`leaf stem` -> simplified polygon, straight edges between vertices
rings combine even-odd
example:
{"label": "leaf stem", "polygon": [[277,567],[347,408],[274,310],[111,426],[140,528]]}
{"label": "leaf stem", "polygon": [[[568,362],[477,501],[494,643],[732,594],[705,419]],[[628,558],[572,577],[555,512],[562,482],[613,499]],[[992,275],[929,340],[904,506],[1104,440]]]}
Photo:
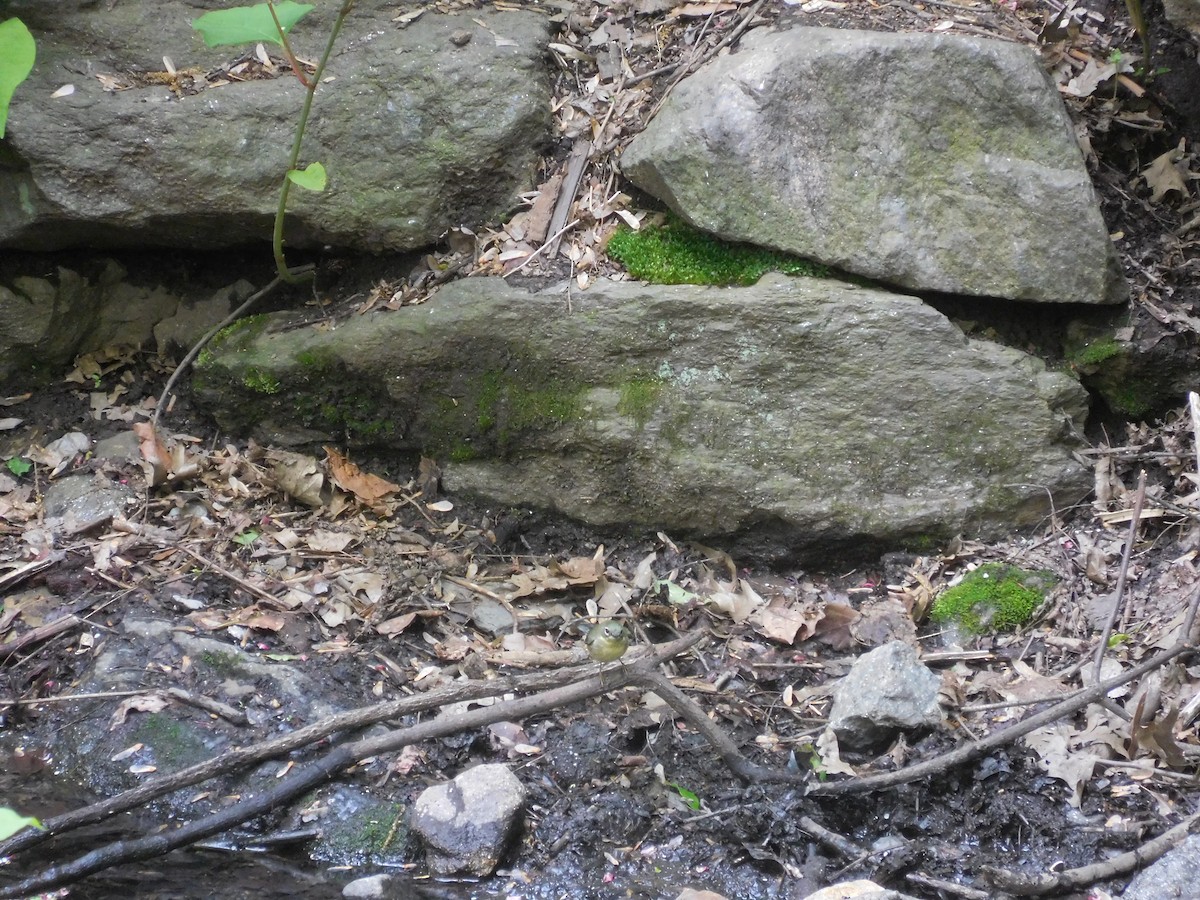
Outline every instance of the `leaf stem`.
{"label": "leaf stem", "polygon": [[313,86],[307,79],[299,62],[291,48],[286,32],[279,19],[276,10],[274,0],[267,0],[268,10],[276,27],[281,43],[293,72],[304,87],[311,90]]}
{"label": "leaf stem", "polygon": [[[320,59],[311,84],[307,85],[307,92],[298,122],[295,136],[288,163],[288,173],[297,168],[302,144],[310,114],[315,93],[344,22],[356,0],[343,0],[323,53]],[[273,233],[273,249],[279,277],[290,283],[297,283],[303,279],[292,272],[287,265],[283,247],[283,231],[287,203],[292,183],[285,172],[280,192]],[[276,15],[272,5],[272,16]]]}

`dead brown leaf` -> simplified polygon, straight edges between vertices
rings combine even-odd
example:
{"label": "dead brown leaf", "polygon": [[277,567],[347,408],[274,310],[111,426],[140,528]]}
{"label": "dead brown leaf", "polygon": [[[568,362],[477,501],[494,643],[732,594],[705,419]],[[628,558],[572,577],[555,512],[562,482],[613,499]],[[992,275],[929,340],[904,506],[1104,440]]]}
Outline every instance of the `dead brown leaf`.
{"label": "dead brown leaf", "polygon": [[403,632],[412,624],[416,617],[416,612],[411,612],[403,615],[391,618],[384,621],[375,626],[376,633],[386,637],[394,636]]}
{"label": "dead brown leaf", "polygon": [[353,543],[359,540],[355,534],[343,532],[335,532],[322,529],[315,529],[307,538],[305,542],[309,549],[317,552],[340,553]]}
{"label": "dead brown leaf", "polygon": [[441,469],[433,458],[422,456],[419,463],[417,483],[422,499],[429,501],[436,499],[439,491],[440,480],[442,475]]}
{"label": "dead brown leaf", "polygon": [[194,477],[199,471],[199,461],[190,459],[182,442],[174,441],[168,444],[150,422],[134,423],[132,431],[139,437],[139,448],[143,457],[143,466],[151,486],[157,486],[168,482]]}
{"label": "dead brown leaf", "polygon": [[684,4],[671,10],[671,15],[677,17],[707,17],[714,14],[736,10],[739,6],[735,3],[723,2],[711,2],[707,3],[690,3]]}
{"label": "dead brown leaf", "polygon": [[1184,175],[1186,168],[1181,172],[1180,163],[1184,160],[1186,139],[1181,139],[1177,147],[1155,158],[1141,174],[1151,192],[1151,202],[1156,203],[1161,202],[1166,195],[1173,192],[1183,198],[1189,195]]}
{"label": "dead brown leaf", "polygon": [[882,601],[865,603],[860,608],[861,617],[849,624],[849,631],[858,643],[871,647],[881,646],[894,640],[915,643],[916,637],[916,626],[900,601],[890,599]]}
{"label": "dead brown leaf", "polygon": [[1179,712],[1178,707],[1174,706],[1149,723],[1141,721],[1142,703],[1139,702],[1131,731],[1128,753],[1131,758],[1135,758],[1139,749],[1143,749],[1159,757],[1175,768],[1185,768],[1188,764],[1187,758],[1183,753],[1176,740],[1174,731]]}
{"label": "dead brown leaf", "polygon": [[790,605],[776,600],[762,610],[759,616],[761,624],[757,631],[766,637],[777,642],[789,645],[809,639],[815,633],[817,625],[825,616],[824,610],[814,606]]}
{"label": "dead brown leaf", "polygon": [[114,730],[125,722],[130,712],[146,712],[151,713],[161,711],[167,707],[170,701],[162,694],[156,692],[127,698],[120,703],[114,711],[110,723],[110,730]]}
{"label": "dead brown leaf", "polygon": [[861,614],[850,605],[838,603],[825,603],[824,616],[815,626],[813,637],[837,650],[846,650],[856,645],[856,641],[850,630],[851,626],[861,618]]}
{"label": "dead brown leaf", "polygon": [[857,775],[856,771],[848,764],[841,760],[839,743],[833,729],[827,727],[818,738],[816,742],[816,747],[820,760],[821,770],[827,774],[844,774],[850,776]]}
{"label": "dead brown leaf", "polygon": [[571,585],[578,585],[593,584],[600,579],[604,572],[603,547],[598,552],[598,557],[576,557],[563,561],[554,563],[552,567],[561,571]]}
{"label": "dead brown leaf", "polygon": [[327,462],[332,480],[341,488],[369,504],[373,503],[390,494],[400,491],[401,487],[378,476],[364,472],[354,463],[334,449],[327,446],[323,448],[328,455]]}
{"label": "dead brown leaf", "polygon": [[296,501],[313,508],[320,508],[325,505],[325,477],[320,468],[319,462],[312,456],[281,450],[272,450],[267,452],[266,457],[277,487]]}

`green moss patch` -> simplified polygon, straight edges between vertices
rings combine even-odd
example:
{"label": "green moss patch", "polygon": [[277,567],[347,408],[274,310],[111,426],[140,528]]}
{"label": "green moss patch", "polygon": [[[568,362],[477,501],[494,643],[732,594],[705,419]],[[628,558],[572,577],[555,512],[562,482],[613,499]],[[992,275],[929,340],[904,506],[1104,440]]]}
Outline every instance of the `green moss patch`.
{"label": "green moss patch", "polygon": [[370,799],[353,812],[341,810],[337,818],[323,821],[323,841],[317,852],[317,857],[337,860],[347,864],[363,865],[372,861],[378,862],[403,855],[408,839],[407,817],[404,805]]}
{"label": "green moss patch", "polygon": [[1112,339],[1100,339],[1091,342],[1075,350],[1071,356],[1071,362],[1078,366],[1094,366],[1123,353],[1125,349],[1123,345]]}
{"label": "green moss patch", "polygon": [[944,624],[955,624],[970,634],[1013,629],[1027,623],[1044,600],[1046,591],[1054,584],[1055,578],[1051,573],[1043,571],[1027,571],[1018,567],[997,563],[988,563],[968,574],[958,585],[945,591],[933,605],[930,616],[933,621]]}
{"label": "green moss patch", "polygon": [[621,385],[617,410],[620,414],[634,419],[640,427],[644,427],[650,417],[657,402],[663,386],[662,380],[657,378],[638,378],[629,381]]}
{"label": "green moss patch", "polygon": [[1141,380],[1131,380],[1123,384],[1114,385],[1108,389],[1101,388],[1104,398],[1114,410],[1136,419],[1144,417],[1155,408],[1156,403],[1160,403],[1161,399],[1154,387]]}
{"label": "green moss patch", "polygon": [[263,330],[269,320],[267,314],[254,314],[238,319],[218,332],[209,342],[196,359],[196,369],[204,369],[212,365],[217,350],[239,334],[243,336],[243,340],[251,339]]}
{"label": "green moss patch", "polygon": [[554,381],[533,385],[527,384],[504,372],[491,372],[482,378],[476,406],[478,414],[476,424],[481,433],[497,427],[503,429],[505,438],[521,431],[551,424],[559,424],[579,416],[581,388]]}
{"label": "green moss patch", "polygon": [[424,411],[425,415],[414,427],[414,432],[423,436],[426,451],[461,462],[494,455],[505,456],[521,446],[523,436],[530,433],[542,433],[579,420],[584,415],[584,399],[588,386],[586,382],[574,379],[561,367],[550,373],[547,366],[513,363],[510,367],[490,369],[481,374],[460,379],[457,390],[439,395]]}
{"label": "green moss patch", "polygon": [[748,285],[757,282],[767,271],[778,271],[789,275],[824,276],[829,273],[825,267],[791,255],[747,244],[728,242],[690,227],[673,216],[660,226],[647,226],[637,231],[623,227],[609,240],[607,253],[622,263],[634,278],[654,283],[671,284]]}
{"label": "green moss patch", "polygon": [[242,380],[245,386],[258,393],[269,394],[278,393],[281,387],[280,383],[274,376],[262,369],[252,366],[246,370]]}

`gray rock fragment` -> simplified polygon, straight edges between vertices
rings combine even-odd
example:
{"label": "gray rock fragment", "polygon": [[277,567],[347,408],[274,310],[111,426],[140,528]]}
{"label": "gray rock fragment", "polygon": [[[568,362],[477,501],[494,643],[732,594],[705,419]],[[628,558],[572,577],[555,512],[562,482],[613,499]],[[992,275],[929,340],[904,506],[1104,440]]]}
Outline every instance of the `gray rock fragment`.
{"label": "gray rock fragment", "polygon": [[844,679],[836,687],[829,722],[843,749],[868,750],[892,739],[899,731],[933,727],[943,721],[938,699],[941,679],[921,662],[911,646],[899,641],[893,641],[860,656]]}
{"label": "gray rock fragment", "polygon": [[433,872],[444,875],[459,874],[482,876],[492,874],[518,822],[518,814],[525,800],[525,788],[505,765],[486,764],[467,770],[448,783],[427,789],[418,798],[413,808],[412,827],[426,842],[428,865]]}
{"label": "gray rock fragment", "polygon": [[829,886],[807,896],[802,900],[916,900],[908,895],[884,888],[869,880],[857,880],[852,882],[843,882]]}
{"label": "gray rock fragment", "polygon": [[377,874],[356,879],[343,887],[342,896],[348,898],[382,898],[387,896],[387,887],[393,876],[385,874]]}
{"label": "gray rock fragment", "polygon": [[136,492],[130,487],[114,482],[103,476],[74,475],[54,481],[46,490],[42,505],[49,525],[60,528],[67,534],[77,534],[109,521],[115,516],[124,515],[137,500]]}

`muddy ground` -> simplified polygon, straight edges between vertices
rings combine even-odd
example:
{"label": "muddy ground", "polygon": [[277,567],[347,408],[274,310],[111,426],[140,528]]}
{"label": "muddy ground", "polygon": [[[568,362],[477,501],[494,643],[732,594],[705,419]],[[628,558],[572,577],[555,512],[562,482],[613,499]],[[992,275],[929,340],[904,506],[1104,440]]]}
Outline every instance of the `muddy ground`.
{"label": "muddy ground", "polygon": [[[1177,822],[1195,794],[1189,766],[1142,747],[1125,754],[1141,767],[1095,766],[1072,807],[1072,787],[1025,743],[1014,742],[940,776],[850,799],[805,797],[802,786],[746,786],[730,773],[703,739],[672,717],[651,715],[637,692],[625,692],[523,722],[534,754],[511,754],[481,732],[430,743],[412,771],[382,780],[390,761],[360,768],[346,780],[406,806],[426,786],[479,761],[508,760],[530,792],[525,828],[498,875],[479,884],[434,883],[425,877],[415,841],[392,848],[386,860],[409,879],[411,896],[672,897],[688,884],[738,898],[797,897],[836,881],[864,877],[917,897],[998,895],[980,879],[987,864],[1038,872],[1083,866],[1133,848]],[[488,509],[454,496],[452,512],[432,512],[420,501],[396,504],[384,517],[353,506],[337,515],[292,504],[265,480],[251,481],[253,449],[239,436],[221,434],[183,391],[165,423],[214,468],[237,465],[250,490],[241,497],[214,494],[225,506],[204,551],[238,573],[255,572],[255,549],[234,539],[255,528],[366,530],[348,553],[391,585],[380,608],[336,622],[312,613],[288,616],[280,628],[239,629],[208,623],[207,633],[258,653],[300,656],[337,706],[350,708],[414,688],[423,667],[480,677],[502,666],[492,656],[502,637],[479,628],[465,604],[441,591],[446,575],[477,582],[593,555],[603,545],[606,566],[630,576],[652,555],[654,575],[684,586],[739,579],[822,606],[904,602],[987,559],[1055,570],[1060,582],[1036,622],[1015,635],[975,639],[964,646],[989,655],[942,665],[961,692],[950,708],[1006,696],[983,688],[982,674],[1011,675],[1019,662],[1049,676],[1089,655],[1097,632],[1086,605],[1117,582],[1125,525],[1117,518],[1105,524],[1092,504],[1059,511],[1036,532],[991,545],[967,543],[920,556],[857,559],[821,570],[764,571],[751,560],[733,560],[734,572],[713,551],[645,533],[592,533],[529,509]],[[44,817],[88,799],[90,789],[53,775],[74,710],[35,701],[72,693],[105,641],[116,641],[125,617],[155,615],[203,630],[153,585],[172,579],[225,615],[253,605],[254,597],[224,576],[137,546],[115,576],[96,573],[98,531],[68,540],[62,560],[21,586],[47,593],[46,619],[72,611],[81,625],[7,655],[2,664],[4,791]],[[1194,242],[1179,226],[1191,216],[1186,198],[1152,204],[1138,175],[1152,159],[1200,131],[1195,43],[1165,23],[1157,2],[1147,6],[1159,76],[1132,78],[1146,90],[1140,98],[1116,89],[1069,104],[1090,139],[1092,170],[1132,285],[1134,330],[1165,363],[1195,351],[1185,319],[1197,313]],[[697,627],[712,631],[710,643],[674,663],[673,675],[694,680],[697,700],[752,758],[767,765],[808,767],[826,705],[795,699],[839,676],[871,640],[812,640],[789,647],[699,600],[675,605],[660,588],[632,598],[644,636],[658,641]],[[1100,459],[1111,459],[1109,512],[1130,508],[1137,468],[1150,470],[1150,507],[1165,510],[1141,528],[1131,563],[1129,639],[1114,655],[1126,667],[1149,654],[1195,579],[1186,423],[1177,410],[1158,409],[1140,429],[1098,403],[1090,434]],[[261,858],[211,851],[127,866],[72,889],[80,897],[137,896],[336,896],[341,882],[381,861],[343,870],[307,862],[302,846]],[[130,408],[159,395],[172,363],[145,354],[122,359],[87,387],[62,381],[38,388],[14,410],[27,427],[0,440],[4,460],[75,430],[98,440],[129,429],[129,422],[95,420],[89,394],[124,386],[118,405]],[[309,305],[314,316],[348,315],[379,284],[403,284],[419,260],[319,258],[316,286],[275,294],[267,308]],[[242,274],[258,285],[270,279],[268,253],[255,247],[242,255],[129,257],[130,278],[199,280],[220,287]],[[892,2],[816,13],[768,2],[761,15],[841,27],[927,29],[955,4]],[[952,716],[947,727],[870,758],[847,757],[862,776],[935,757],[999,727],[1003,711]],[[527,623],[549,651],[573,647],[595,584],[550,588],[540,600],[557,610]],[[79,457],[67,471],[103,471],[138,487],[144,520],[154,522],[212,484],[149,487],[140,465],[101,464]],[[973,8],[973,28],[1026,41],[1058,10],[1048,3]],[[28,560],[31,521],[8,509],[0,519],[0,561]],[[1123,4],[1098,4],[1097,40],[1137,53]],[[363,453],[354,458],[364,470],[418,491],[417,461]],[[153,831],[170,811],[154,807],[88,833],[82,842]],[[201,668],[146,675],[147,687],[167,683],[201,694],[215,689]],[[864,850],[843,856],[800,823],[806,815]],[[414,610],[428,613],[387,637],[373,626]],[[428,552],[398,556],[396,535],[420,535]],[[1186,701],[1194,683],[1185,671],[1164,692]],[[1198,742],[1189,722],[1180,722],[1174,738],[1189,753]],[[927,623],[917,622],[926,651],[946,649]],[[263,817],[251,829],[277,831],[284,819]],[[1128,879],[1115,876],[1098,886],[1116,894]],[[32,623],[5,621],[11,641]],[[743,11],[734,9],[717,21],[728,29]],[[213,462],[228,443],[238,458]],[[562,262],[534,278],[562,276]],[[91,262],[80,254],[71,266],[86,271]],[[70,859],[87,842],[58,850]],[[581,2],[583,21],[596,12]]]}

